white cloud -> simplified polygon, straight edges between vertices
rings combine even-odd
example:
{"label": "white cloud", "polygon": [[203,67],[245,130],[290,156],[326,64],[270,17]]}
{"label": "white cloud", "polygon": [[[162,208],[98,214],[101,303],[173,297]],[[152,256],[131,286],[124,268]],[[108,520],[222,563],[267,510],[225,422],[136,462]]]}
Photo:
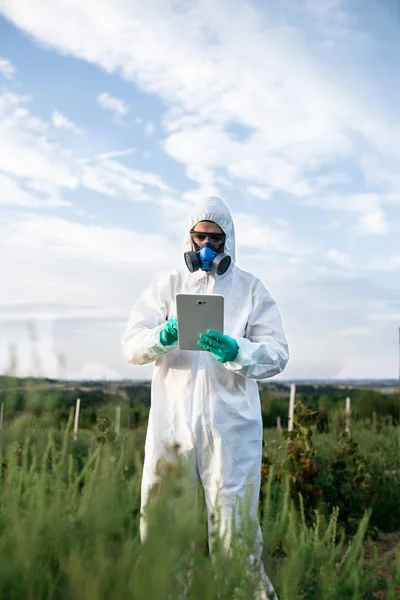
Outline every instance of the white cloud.
{"label": "white cloud", "polygon": [[290,222],[285,219],[277,218],[273,220],[275,221],[274,222],[281,226],[285,227],[289,227],[291,226]]}
{"label": "white cloud", "polygon": [[386,217],[384,213],[381,209],[377,209],[361,216],[358,225],[356,229],[360,234],[371,235],[383,235],[388,233],[390,227]]}
{"label": "white cloud", "polygon": [[[123,361],[120,345],[120,338],[133,301],[158,273],[164,272],[172,265],[183,265],[181,242],[171,243],[169,236],[150,236],[121,228],[95,226],[43,215],[33,216],[20,214],[10,223],[0,222],[0,254],[7,252],[8,260],[0,263],[0,279],[7,283],[2,301],[9,303],[8,320],[32,319],[38,324],[44,363],[53,369],[55,363],[49,358],[51,347],[63,349],[68,358],[67,377],[72,373],[80,374],[82,366],[90,363],[104,366],[124,376],[143,378],[151,375],[151,369],[132,368]],[[279,258],[278,245],[291,243],[291,250],[305,259],[312,259],[296,235],[290,240],[283,234],[288,228],[243,221],[246,215],[234,214],[240,245],[244,251],[240,253],[240,266],[251,271],[261,278],[276,298],[282,312],[293,358],[284,377],[302,376],[306,373],[315,376],[339,376],[347,370],[348,374],[355,376],[353,356],[357,356],[363,350],[357,346],[356,339],[365,340],[360,330],[365,326],[363,319],[382,303],[376,304],[370,290],[361,289],[356,295],[352,287],[345,287],[353,281],[342,277],[332,285],[322,277],[315,278],[310,289],[310,264],[288,264]],[[388,374],[391,363],[387,359],[388,353],[383,346],[374,368]],[[183,219],[187,212],[181,203],[174,205],[176,199],[165,197],[166,210],[181,210]],[[54,320],[52,338],[41,322],[44,318]],[[378,322],[369,339],[378,344],[380,326]],[[33,306],[24,306],[26,288],[30,290],[29,301]],[[18,339],[22,354],[24,335],[20,333]],[[115,327],[109,327],[108,319],[119,320]],[[26,370],[29,362],[25,354],[23,365]],[[93,367],[92,376],[98,376],[99,369]],[[246,251],[255,247],[256,251],[252,253]]]}
{"label": "white cloud", "polygon": [[[125,166],[115,159],[133,154],[134,149],[128,149],[117,152],[103,153],[94,157],[79,160],[72,152],[62,147],[55,137],[60,127],[76,127],[60,114],[54,115],[51,124],[37,118],[26,108],[28,99],[6,92],[0,93],[0,136],[3,143],[0,146],[0,170],[9,176],[1,180],[1,202],[34,207],[68,206],[71,204],[62,199],[62,190],[76,190],[84,188],[96,191],[107,196],[132,200],[136,202],[157,201],[157,194],[173,193],[172,189],[159,175]],[[34,190],[35,194],[30,194],[26,189]]]}
{"label": "white cloud", "polygon": [[231,188],[233,187],[233,183],[232,180],[220,175],[219,174],[216,178],[216,182],[220,184],[225,187]]}
{"label": "white cloud", "polygon": [[128,156],[136,152],[136,149],[132,148],[126,148],[128,149],[118,151],[103,153],[97,155],[93,158],[83,159],[80,162],[80,164],[86,164],[94,161],[95,160],[111,159]]}
{"label": "white cloud", "polygon": [[[351,161],[368,179],[385,166],[393,179],[398,170],[393,154],[400,128],[393,124],[391,99],[377,111],[362,66],[341,53],[344,38],[351,41],[359,53],[370,42],[343,2],[330,0],[316,10],[308,1],[305,11],[289,0],[281,3],[264,3],[262,12],[253,5],[231,0],[216,7],[207,2],[185,3],[177,11],[175,3],[152,0],[144,6],[136,1],[128,4],[120,0],[94,11],[90,5],[75,4],[67,9],[60,1],[39,0],[40,19],[26,0],[2,0],[4,14],[39,39],[63,52],[99,64],[108,72],[122,72],[125,78],[136,82],[144,89],[161,97],[170,107],[164,121],[168,134],[164,147],[169,154],[186,165],[201,165],[209,169],[224,169],[230,177],[244,180],[248,185],[279,189],[301,198],[317,193],[332,182],[322,180],[318,169],[342,161]],[[373,235],[385,233],[387,228],[382,200],[378,197],[376,211],[364,211],[357,226],[358,233]],[[103,93],[103,103],[119,115],[126,114],[126,103]],[[228,131],[232,122],[250,131],[246,139],[240,141]],[[334,175],[338,181],[345,175],[339,170]],[[299,18],[307,35],[298,28]],[[368,162],[376,165],[372,170],[365,167]],[[343,198],[339,210],[347,210]],[[394,162],[387,168],[388,158]]]}
{"label": "white cloud", "polygon": [[75,124],[59,111],[54,111],[52,115],[52,122],[55,127],[58,128],[69,130],[78,135],[81,135],[83,132],[83,130],[77,126]]}
{"label": "white cloud", "polygon": [[184,129],[173,133],[165,140],[165,149],[172,157],[181,162],[188,165],[201,165],[206,168],[223,167],[233,162],[240,151],[240,144],[236,141],[231,142],[228,136],[216,126],[205,125],[195,129]]}
{"label": "white cloud", "polygon": [[156,130],[154,123],[150,122],[148,122],[145,127],[144,130],[145,135],[148,137],[149,137],[153,136]]}
{"label": "white cloud", "polygon": [[357,235],[384,235],[388,233],[390,228],[387,218],[381,206],[382,203],[398,198],[394,195],[380,195],[375,193],[345,194],[336,193],[335,195],[331,194],[324,194],[318,197],[312,197],[302,201],[305,206],[317,206],[322,209],[327,210],[340,211],[346,213],[354,213],[359,215],[356,222],[352,224],[351,231]]}
{"label": "white cloud", "polygon": [[365,326],[355,326],[353,327],[349,327],[332,332],[333,337],[348,338],[363,337],[371,335],[371,329]]}
{"label": "white cloud", "polygon": [[186,176],[191,180],[197,183],[199,187],[184,192],[182,195],[183,200],[193,204],[206,197],[215,196],[220,196],[220,192],[217,183],[217,179],[212,169],[207,168],[202,164],[198,164],[194,162],[187,165],[186,170]]}
{"label": "white cloud", "polygon": [[[0,205],[19,206],[29,208],[50,208],[64,206],[71,206],[70,202],[62,200],[51,190],[38,189],[39,192],[46,192],[41,196],[30,192],[23,189],[16,181],[5,175],[0,173]],[[28,187],[35,188],[35,183],[34,182]]]}
{"label": "white cloud", "polygon": [[388,313],[380,314],[373,314],[368,316],[369,320],[371,321],[382,322],[386,322],[390,324],[397,325],[400,323],[400,312],[398,313],[394,313],[386,312]]}
{"label": "white cloud", "polygon": [[[174,264],[183,263],[181,243],[172,244],[166,236],[144,234],[123,228],[95,226],[41,214],[36,215],[15,213],[11,221],[0,219],[0,254],[8,259],[0,262],[0,278],[4,285],[0,308],[2,319],[2,338],[0,346],[0,373],[8,358],[8,342],[17,341],[22,369],[29,370],[29,353],[27,347],[26,320],[32,321],[38,327],[38,336],[45,364],[49,370],[54,368],[54,356],[51,360],[51,348],[56,347],[67,354],[68,364],[67,374],[73,372],[78,373],[85,363],[96,363],[130,376],[147,377],[152,369],[135,369],[126,364],[122,355],[120,340],[132,305],[139,292],[147,287],[156,276]],[[107,333],[102,326],[111,319],[118,321],[118,325]],[[86,330],[94,322],[94,332]],[[103,337],[96,338],[100,331]],[[29,302],[26,294],[29,289]]]}
{"label": "white cloud", "polygon": [[98,103],[103,109],[108,110],[114,113],[116,117],[123,117],[128,113],[130,109],[128,105],[122,100],[112,96],[107,93],[101,93],[97,99]]}
{"label": "white cloud", "polygon": [[[288,379],[300,377],[368,377],[379,373],[381,377],[395,376],[397,355],[393,332],[398,335],[398,329],[389,332],[391,324],[397,324],[394,318],[372,322],[368,316],[395,312],[390,307],[396,294],[375,286],[373,282],[343,270],[318,272],[313,269],[313,256],[303,255],[301,261],[284,260],[274,252],[246,252],[239,253],[241,267],[254,273],[263,281],[277,301],[280,309],[291,352],[291,359],[282,377]],[[381,350],[377,356],[376,347]]]}
{"label": "white cloud", "polygon": [[202,165],[193,163],[187,166],[186,173],[187,177],[191,180],[196,182],[200,185],[207,185],[211,186],[215,184],[216,178],[212,170],[207,168]]}
{"label": "white cloud", "polygon": [[243,213],[234,213],[236,239],[239,247],[257,249],[265,254],[265,250],[279,254],[301,256],[307,256],[313,253],[315,249],[305,242],[304,242],[292,231],[288,227],[288,223],[276,221],[274,223],[262,222],[254,216]]}
{"label": "white cloud", "polygon": [[[1,244],[4,250],[8,244],[9,248],[14,250],[18,256],[22,256],[28,248],[33,253],[51,254],[54,265],[60,260],[82,261],[89,268],[89,262],[117,267],[137,263],[143,265],[156,262],[159,257],[159,247],[168,245],[167,240],[160,236],[144,235],[131,230],[79,223],[58,217],[21,215],[14,222],[8,224],[8,231],[3,227]],[[146,248],[145,252],[137,252],[139,248]]]}
{"label": "white cloud", "polygon": [[327,253],[324,254],[325,258],[326,258],[330,261],[342,267],[349,268],[351,267],[351,261],[350,257],[347,253],[338,251],[339,250],[334,249],[330,249]]}
{"label": "white cloud", "polygon": [[219,196],[219,188],[213,184],[205,184],[193,189],[187,191],[182,194],[182,199],[190,204],[194,204],[207,197],[215,196]]}
{"label": "white cloud", "polygon": [[372,260],[369,266],[369,269],[373,270],[392,271],[400,269],[400,255],[394,255],[396,256],[391,256],[384,258],[376,258]]}
{"label": "white cloud", "polygon": [[267,200],[270,198],[271,194],[271,189],[265,187],[265,188],[257,186],[248,186],[247,189],[248,193],[255,197],[259,198],[263,200]]}
{"label": "white cloud", "polygon": [[[144,289],[156,275],[168,269],[173,262],[178,263],[183,261],[181,244],[172,244],[166,236],[148,235],[127,229],[89,224],[41,214],[29,214],[15,213],[12,221],[0,220],[0,253],[9,257],[0,264],[1,279],[5,284],[2,296],[2,308],[3,318],[14,319],[16,314],[22,320],[30,318],[84,318],[88,319],[109,318],[127,318],[132,303],[139,290]],[[29,289],[29,305],[26,299],[26,289]],[[9,309],[4,313],[4,303],[8,303]]]}
{"label": "white cloud", "polygon": [[15,68],[9,60],[4,58],[0,57],[0,74],[1,74],[7,79],[11,80],[13,77],[15,73]]}
{"label": "white cloud", "polygon": [[78,181],[76,170],[71,154],[66,151],[52,138],[49,124],[33,116],[26,107],[26,99],[5,91],[0,94],[0,138],[2,142],[0,146],[0,169],[14,177],[21,178],[26,178],[53,183],[57,187],[62,188],[73,189],[77,187]]}
{"label": "white cloud", "polygon": [[103,194],[114,197],[121,196],[140,202],[145,201],[154,201],[154,191],[171,192],[172,190],[159,175],[154,174],[127,167],[112,159],[106,158],[98,158],[88,163],[86,161],[82,168],[82,185]]}

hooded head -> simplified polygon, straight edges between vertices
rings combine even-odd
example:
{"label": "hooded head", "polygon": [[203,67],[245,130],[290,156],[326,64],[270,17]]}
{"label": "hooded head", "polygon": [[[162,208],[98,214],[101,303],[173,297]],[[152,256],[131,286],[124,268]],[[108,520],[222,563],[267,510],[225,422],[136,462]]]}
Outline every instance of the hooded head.
{"label": "hooded head", "polygon": [[185,252],[192,251],[190,232],[199,221],[210,221],[214,222],[220,226],[226,236],[224,251],[230,256],[233,263],[235,262],[235,234],[232,216],[226,204],[219,198],[213,196],[199,202],[193,209],[188,221],[185,240]]}

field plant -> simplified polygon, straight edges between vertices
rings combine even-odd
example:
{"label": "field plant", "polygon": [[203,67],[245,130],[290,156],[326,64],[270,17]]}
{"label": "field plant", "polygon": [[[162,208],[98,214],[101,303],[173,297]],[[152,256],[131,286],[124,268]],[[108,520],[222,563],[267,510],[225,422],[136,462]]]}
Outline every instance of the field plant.
{"label": "field plant", "polygon": [[[254,529],[243,513],[242,526],[236,531],[229,554],[216,537],[211,558],[205,538],[204,507],[201,502],[198,513],[193,512],[193,492],[185,483],[185,473],[177,451],[175,459],[165,465],[148,510],[149,527],[146,542],[142,545],[139,538],[139,505],[143,441],[132,432],[124,432],[118,437],[106,435],[113,427],[101,417],[96,431],[79,433],[77,441],[72,438],[72,414],[66,430],[36,430],[31,424],[1,432],[0,539],[0,597],[12,600],[70,600],[136,599],[161,600],[184,598],[207,600],[253,599],[256,582],[247,558],[254,540]],[[370,514],[361,517],[353,533],[348,536],[339,526],[339,509],[321,511],[307,508],[307,497],[294,496],[290,471],[277,479],[272,465],[264,483],[262,509],[262,527],[265,545],[263,561],[280,600],[306,599],[310,600],[396,598],[400,587],[400,558],[394,551],[385,567],[385,576],[380,575],[379,556],[374,554],[365,559],[365,539]]]}

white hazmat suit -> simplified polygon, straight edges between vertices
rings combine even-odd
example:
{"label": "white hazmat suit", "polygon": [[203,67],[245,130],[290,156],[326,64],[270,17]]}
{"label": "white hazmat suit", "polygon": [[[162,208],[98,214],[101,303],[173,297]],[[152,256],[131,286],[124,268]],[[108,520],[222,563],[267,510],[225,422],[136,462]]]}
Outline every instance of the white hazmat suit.
{"label": "white hazmat suit", "polygon": [[[277,305],[261,281],[235,264],[235,237],[233,220],[229,210],[222,200],[214,196],[198,204],[189,219],[185,244],[185,251],[192,250],[189,231],[199,222],[204,220],[216,222],[226,234],[225,250],[232,258],[231,266],[222,276],[200,270],[190,273],[185,265],[158,278],[139,298],[134,305],[123,340],[124,353],[129,363],[140,365],[155,362],[152,384],[151,405],[145,447],[145,458],[142,482],[142,511],[146,504],[150,488],[157,482],[155,468],[167,445],[179,444],[180,451],[192,459],[194,479],[200,480],[204,490],[207,507],[210,535],[217,496],[222,529],[228,546],[234,506],[250,496],[250,510],[255,521],[257,517],[263,432],[260,403],[257,380],[271,377],[283,371],[289,358],[288,349]],[[164,347],[160,341],[160,333],[168,319],[177,314],[175,297],[177,293],[191,293],[222,294],[225,300],[224,333],[236,339],[239,349],[236,358],[231,362],[219,363],[209,352],[181,351],[176,343]],[[272,598],[276,598],[261,563],[262,538],[259,527],[259,545],[256,560],[261,570],[260,576]],[[142,518],[141,535],[145,536],[146,524]]]}

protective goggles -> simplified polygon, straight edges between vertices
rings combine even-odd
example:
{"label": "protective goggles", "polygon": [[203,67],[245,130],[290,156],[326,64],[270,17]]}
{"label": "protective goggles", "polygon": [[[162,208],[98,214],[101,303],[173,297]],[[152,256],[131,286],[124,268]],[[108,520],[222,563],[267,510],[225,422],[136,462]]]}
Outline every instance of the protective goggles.
{"label": "protective goggles", "polygon": [[194,230],[191,230],[190,233],[192,240],[197,243],[202,243],[207,240],[211,243],[217,245],[221,244],[225,241],[226,237],[225,233],[210,233],[198,232]]}

